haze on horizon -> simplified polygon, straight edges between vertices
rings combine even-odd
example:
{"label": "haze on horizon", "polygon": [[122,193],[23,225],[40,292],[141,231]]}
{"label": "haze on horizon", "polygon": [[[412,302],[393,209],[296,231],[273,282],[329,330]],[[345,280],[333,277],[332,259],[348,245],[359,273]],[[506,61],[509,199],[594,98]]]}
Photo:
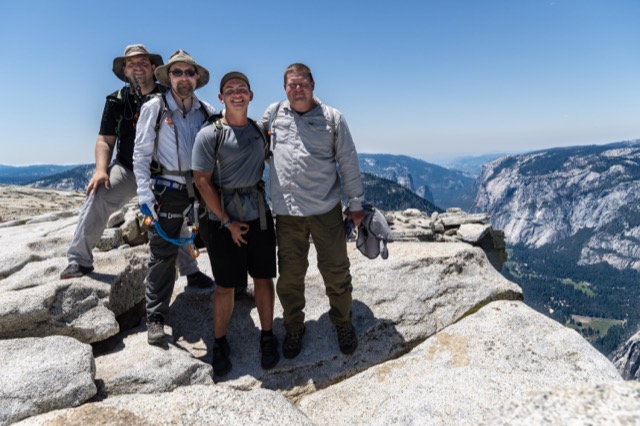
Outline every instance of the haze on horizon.
{"label": "haze on horizon", "polygon": [[344,112],[359,152],[406,155],[439,164],[455,157],[500,153],[519,153],[554,147],[611,143],[640,138],[640,49],[639,2],[635,0],[609,2],[602,0],[485,0],[371,2],[260,2],[252,0],[239,4],[195,0],[187,7],[168,1],[109,2],[37,1],[0,3],[0,36],[5,42],[0,75],[4,83],[0,116],[2,152],[0,165],[93,163],[93,152],[105,96],[122,86],[110,70],[113,58],[122,54],[125,44],[142,43],[166,60],[176,49],[183,48],[211,72],[211,82],[196,94],[219,109],[217,89],[220,76],[234,69],[248,74],[255,96],[249,115],[258,119],[269,104],[283,99],[282,74],[288,63],[304,62],[313,69],[318,99]]}

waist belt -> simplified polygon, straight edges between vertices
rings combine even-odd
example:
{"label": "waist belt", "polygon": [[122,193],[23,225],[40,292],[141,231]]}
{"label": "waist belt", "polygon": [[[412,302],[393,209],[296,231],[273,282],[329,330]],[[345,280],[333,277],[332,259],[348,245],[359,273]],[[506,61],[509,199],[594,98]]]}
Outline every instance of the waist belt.
{"label": "waist belt", "polygon": [[187,185],[164,178],[160,177],[151,177],[154,188],[158,187],[160,188],[176,190],[181,191],[187,189]]}
{"label": "waist belt", "polygon": [[227,195],[231,195],[235,206],[238,212],[242,216],[244,216],[244,210],[239,195],[256,194],[258,203],[258,207],[260,223],[260,229],[263,231],[267,229],[266,210],[265,200],[263,194],[264,183],[262,181],[258,184],[250,187],[230,188],[223,188],[219,189],[222,195],[221,200],[222,201],[225,194]]}
{"label": "waist belt", "polygon": [[169,219],[183,218],[188,214],[188,210],[187,212],[180,213],[164,212],[159,212],[157,213],[158,217]]}

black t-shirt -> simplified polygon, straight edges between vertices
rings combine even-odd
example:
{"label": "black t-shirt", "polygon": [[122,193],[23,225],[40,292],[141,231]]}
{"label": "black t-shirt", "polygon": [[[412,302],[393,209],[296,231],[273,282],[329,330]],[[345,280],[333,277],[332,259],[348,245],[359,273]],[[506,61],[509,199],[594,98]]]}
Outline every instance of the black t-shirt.
{"label": "black t-shirt", "polygon": [[[135,126],[137,121],[139,110],[138,102],[136,96],[130,92],[129,87],[125,87],[122,91],[122,99],[118,99],[119,90],[107,96],[100,127],[99,134],[105,136],[114,136],[118,137],[116,148],[116,158],[123,166],[132,171],[133,169],[133,155],[136,131]],[[163,92],[161,86],[156,85],[154,89],[149,95],[145,96],[143,102],[149,99],[150,95]],[[120,128],[118,133],[118,124]]]}

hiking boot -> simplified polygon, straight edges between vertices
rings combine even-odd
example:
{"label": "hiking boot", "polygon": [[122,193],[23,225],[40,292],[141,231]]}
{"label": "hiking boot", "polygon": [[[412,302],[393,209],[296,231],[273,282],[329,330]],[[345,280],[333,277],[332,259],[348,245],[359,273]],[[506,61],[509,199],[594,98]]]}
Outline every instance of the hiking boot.
{"label": "hiking boot", "polygon": [[301,352],[302,344],[302,339],[305,332],[304,326],[302,329],[296,332],[287,332],[285,336],[283,343],[283,356],[288,359],[295,358]]}
{"label": "hiking boot", "polygon": [[147,339],[149,344],[154,345],[162,345],[166,336],[164,332],[164,320],[160,317],[156,316],[147,320]]}
{"label": "hiking boot", "polygon": [[214,343],[213,350],[213,356],[212,365],[215,376],[223,376],[227,374],[231,369],[232,365],[229,359],[230,353],[230,347],[228,342],[225,339],[221,344],[217,342]]}
{"label": "hiking boot", "polygon": [[275,335],[270,335],[268,336],[261,336],[260,342],[261,354],[261,364],[262,368],[267,370],[273,368],[278,363],[279,359],[278,346],[278,341]]}
{"label": "hiking boot", "polygon": [[213,279],[200,271],[187,275],[187,286],[194,288],[206,288],[213,287],[214,283]]}
{"label": "hiking boot", "polygon": [[61,272],[60,277],[61,279],[65,279],[79,277],[90,273],[94,270],[93,266],[86,267],[75,263],[69,263],[65,269]]}
{"label": "hiking boot", "polygon": [[352,325],[350,324],[346,325],[336,326],[336,329],[340,350],[343,354],[347,355],[351,354],[356,350],[358,343],[357,337],[354,329]]}

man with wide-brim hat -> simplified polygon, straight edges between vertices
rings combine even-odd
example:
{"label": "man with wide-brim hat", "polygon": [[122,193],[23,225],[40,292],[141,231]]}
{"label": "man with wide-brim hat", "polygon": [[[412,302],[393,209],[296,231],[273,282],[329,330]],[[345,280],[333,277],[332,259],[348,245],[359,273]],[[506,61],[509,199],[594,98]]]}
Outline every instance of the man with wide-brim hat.
{"label": "man with wide-brim hat", "polygon": [[209,81],[210,75],[207,69],[196,63],[190,55],[185,50],[178,50],[172,54],[167,64],[166,65],[158,66],[155,71],[155,75],[159,83],[166,87],[171,87],[169,72],[174,63],[183,62],[192,65],[195,69],[198,76],[197,79],[197,83],[195,87],[196,90],[206,85]]}
{"label": "man with wide-brim hat", "polygon": [[[133,154],[135,138],[135,128],[141,106],[147,98],[164,90],[160,85],[156,84],[154,74],[156,67],[164,63],[159,55],[150,53],[142,44],[134,44],[125,47],[123,55],[113,59],[113,72],[122,81],[133,84],[127,85],[107,96],[99,132],[95,147],[95,171],[87,187],[87,197],[81,211],[75,233],[67,253],[68,265],[60,274],[61,279],[77,278],[93,271],[93,257],[92,250],[99,241],[111,214],[120,210],[136,196],[136,183],[133,171]],[[187,251],[181,253],[178,263],[181,275],[186,275],[188,284],[195,287],[213,286],[213,280],[199,271],[197,263]],[[115,159],[111,162],[115,150]]]}
{"label": "man with wide-brim hat", "polygon": [[113,65],[112,69],[115,75],[121,80],[128,83],[130,81],[125,72],[126,61],[138,56],[147,57],[155,70],[158,67],[163,65],[163,61],[161,56],[157,54],[149,53],[147,49],[141,44],[134,44],[126,47],[123,56],[116,57],[113,61]]}
{"label": "man with wide-brim hat", "polygon": [[[206,85],[209,79],[209,72],[183,50],[178,50],[171,57],[168,64],[156,68],[156,77],[161,84],[167,87],[167,92],[148,101],[142,107],[137,127],[134,154],[134,171],[137,183],[138,200],[143,213],[153,218],[153,226],[149,231],[151,253],[146,280],[147,339],[149,344],[161,345],[165,342],[164,324],[169,312],[169,304],[174,286],[175,264],[179,249],[175,243],[181,236],[181,229],[186,217],[191,217],[190,212],[196,210],[191,165],[191,156],[196,134],[215,110],[211,105],[197,98],[195,90]],[[152,162],[155,170],[152,176],[151,170]]]}

